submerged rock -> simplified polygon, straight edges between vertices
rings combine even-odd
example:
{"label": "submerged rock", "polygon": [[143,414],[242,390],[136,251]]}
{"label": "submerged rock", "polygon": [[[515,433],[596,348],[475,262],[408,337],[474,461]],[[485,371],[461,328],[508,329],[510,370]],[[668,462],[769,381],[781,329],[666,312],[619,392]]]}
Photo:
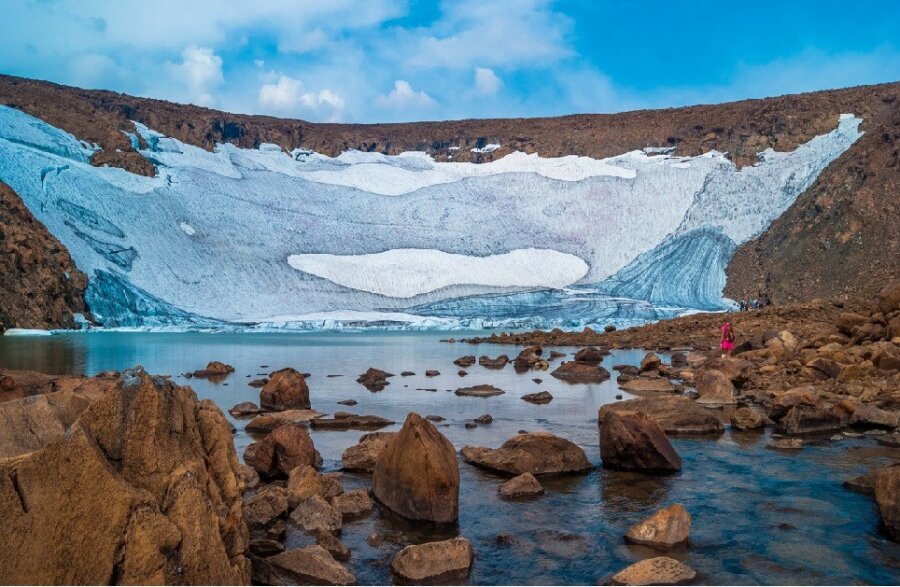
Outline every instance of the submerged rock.
{"label": "submerged rock", "polygon": [[305,379],[302,374],[292,368],[285,368],[271,374],[269,380],[260,391],[260,406],[267,410],[306,409],[311,409],[309,390]]}
{"label": "submerged rock", "polygon": [[303,548],[288,550],[265,560],[278,570],[285,573],[293,580],[302,584],[327,585],[350,585],[355,584],[356,580],[355,576],[331,556],[329,552],[319,545],[314,545]]}
{"label": "submerged rock", "polygon": [[470,367],[476,363],[476,357],[473,355],[461,356],[452,362],[456,365],[465,368]]}
{"label": "submerged rock", "polygon": [[478,385],[469,387],[465,387],[456,389],[455,394],[459,396],[468,397],[489,397],[499,395],[505,393],[503,390],[488,384]]}
{"label": "submerged rock", "polygon": [[416,584],[433,583],[460,584],[468,577],[474,556],[470,542],[464,538],[459,537],[448,540],[408,546],[397,553],[391,564],[392,573],[403,581]]}
{"label": "submerged rock", "polygon": [[372,430],[382,428],[394,424],[394,421],[379,416],[371,415],[361,415],[351,414],[344,412],[339,412],[334,415],[334,418],[317,418],[310,421],[310,426],[314,429],[335,429],[342,430],[351,429]]}
{"label": "submerged rock", "polygon": [[530,473],[526,472],[511,479],[503,484],[498,488],[498,492],[501,497],[505,499],[513,499],[540,495],[544,493],[544,489],[538,480]]}
{"label": "submerged rock", "polygon": [[456,456],[452,445],[432,424],[411,411],[398,434],[388,440],[377,459],[373,475],[372,491],[377,500],[396,513],[408,519],[447,523],[453,522],[458,518],[459,498],[459,474]]}
{"label": "submerged rock", "polygon": [[322,417],[322,414],[314,410],[298,409],[291,409],[283,411],[259,414],[249,421],[245,428],[248,432],[259,433],[267,433],[281,426],[285,425],[306,423],[314,419]]}
{"label": "submerged rock", "polygon": [[258,414],[261,410],[255,403],[247,401],[236,404],[228,411],[234,418],[240,418]]}
{"label": "submerged rock", "polygon": [[205,369],[195,371],[192,373],[193,377],[202,378],[213,378],[224,377],[236,370],[230,365],[217,361],[212,361],[207,364]]}
{"label": "submerged rock", "polygon": [[602,366],[576,362],[577,361],[564,362],[550,374],[554,377],[572,383],[600,383],[610,378],[610,373]]}
{"label": "submerged rock", "polygon": [[534,404],[549,404],[553,399],[553,395],[546,391],[542,391],[540,392],[523,395],[522,398],[523,400]]}
{"label": "submerged rock", "polygon": [[677,585],[689,582],[696,577],[696,572],[684,563],[668,557],[655,557],[657,558],[646,559],[632,565],[613,575],[612,580],[614,584],[625,585]]}
{"label": "submerged rock", "polygon": [[367,371],[359,376],[356,381],[361,384],[369,390],[374,392],[383,390],[389,383],[387,379],[394,376],[393,374],[374,368],[369,368]]}
{"label": "submerged rock", "polygon": [[589,347],[583,348],[576,352],[573,359],[577,362],[591,364],[597,364],[601,362],[605,356],[610,355],[609,351],[599,349],[590,345]]}
{"label": "submerged rock", "polygon": [[641,413],[622,414],[609,410],[600,421],[600,449],[604,467],[618,469],[654,472],[674,472],[681,470],[681,461],[662,429],[654,420]]}
{"label": "submerged rock", "polygon": [[0,567],[4,583],[107,584],[113,576],[118,583],[147,584],[246,584],[250,579],[247,530],[243,517],[242,482],[227,420],[213,401],[199,401],[192,390],[136,369],[125,371],[118,383],[96,399],[63,436],[34,451],[0,461]]}
{"label": "submerged rock", "polygon": [[506,364],[510,362],[509,356],[502,354],[495,358],[491,358],[486,355],[479,356],[478,364],[486,368],[493,369],[501,369],[506,366]]}
{"label": "submerged rock", "polygon": [[657,512],[652,516],[631,527],[625,535],[626,541],[637,544],[641,544],[659,548],[668,548],[688,542],[691,525],[691,516],[681,504],[675,504]]}
{"label": "submerged rock", "polygon": [[515,435],[497,449],[467,446],[461,450],[464,459],[471,464],[499,472],[516,475],[527,473],[534,475],[553,475],[583,472],[593,468],[582,449],[570,441],[547,432],[535,432]]}

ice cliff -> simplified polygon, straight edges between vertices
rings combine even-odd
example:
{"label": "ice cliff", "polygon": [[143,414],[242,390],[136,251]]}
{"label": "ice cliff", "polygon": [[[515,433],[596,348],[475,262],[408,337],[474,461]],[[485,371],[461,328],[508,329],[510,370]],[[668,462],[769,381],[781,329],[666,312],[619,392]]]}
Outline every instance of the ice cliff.
{"label": "ice cliff", "polygon": [[18,192],[31,211],[67,248],[90,280],[87,301],[94,315],[107,326],[209,325],[222,323],[326,326],[367,321],[443,327],[461,325],[554,326],[652,319],[687,309],[723,308],[724,269],[736,246],[763,232],[815,179],[821,171],[861,136],[858,117],[842,114],[835,129],[788,152],[765,151],[756,165],[738,169],[720,152],[689,158],[639,150],[603,160],[572,156],[552,159],[517,153],[487,164],[438,162],[422,152],[390,156],[352,151],[334,158],[298,149],[288,154],[272,144],[245,150],[226,143],[209,153],[135,124],[146,148],[140,152],[158,166],[158,176],[150,178],[88,164],[95,147],[17,110],[0,106],[0,178]]}

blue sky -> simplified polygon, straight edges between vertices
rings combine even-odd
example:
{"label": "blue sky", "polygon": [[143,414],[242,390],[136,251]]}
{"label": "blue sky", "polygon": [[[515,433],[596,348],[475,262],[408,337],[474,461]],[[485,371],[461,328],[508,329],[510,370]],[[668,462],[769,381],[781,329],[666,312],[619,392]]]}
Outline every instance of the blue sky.
{"label": "blue sky", "polygon": [[900,80],[900,2],[855,0],[723,2],[719,1],[621,1],[461,0],[441,2],[390,0],[259,0],[252,2],[157,0],[150,2],[91,0],[1,0],[0,72],[4,73],[208,106],[236,112],[268,114],[319,121],[364,122],[555,115],[586,112],[605,112],[717,102],[863,84]]}

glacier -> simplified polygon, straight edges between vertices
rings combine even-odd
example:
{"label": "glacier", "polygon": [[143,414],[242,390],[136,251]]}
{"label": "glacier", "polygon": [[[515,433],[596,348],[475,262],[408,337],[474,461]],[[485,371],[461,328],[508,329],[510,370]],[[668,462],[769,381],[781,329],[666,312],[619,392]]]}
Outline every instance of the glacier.
{"label": "glacier", "polygon": [[437,161],[426,153],[379,154],[348,151],[333,157],[298,148],[289,153],[272,144],[248,150],[224,143],[209,151],[179,142],[137,122],[129,138],[158,169],[155,177],[139,176],[118,168],[94,167],[89,162],[97,147],[11,107],[0,106],[0,180],[12,186],[35,216],[68,248],[79,268],[90,277],[86,299],[94,318],[106,327],[261,328],[329,328],[366,325],[401,328],[570,327],[610,323],[622,325],[663,318],[690,310],[722,310],[731,306],[722,296],[726,266],[736,247],[763,232],[839,156],[861,136],[859,117],[841,114],[834,129],[788,152],[763,151],[756,164],[739,169],[721,152],[681,158],[668,149],[647,148],[600,160],[576,156],[549,158],[516,152],[488,163]]}

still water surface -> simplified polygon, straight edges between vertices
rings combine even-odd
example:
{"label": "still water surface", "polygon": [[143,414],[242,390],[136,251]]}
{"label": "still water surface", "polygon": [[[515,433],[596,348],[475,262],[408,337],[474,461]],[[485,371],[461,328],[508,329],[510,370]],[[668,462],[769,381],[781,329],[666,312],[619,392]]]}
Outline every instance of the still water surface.
{"label": "still water surface", "polygon": [[[670,503],[682,503],[693,517],[690,546],[667,553],[697,569],[700,584],[900,584],[900,546],[887,540],[880,531],[872,498],[845,490],[840,483],[875,466],[900,459],[900,450],[881,447],[872,438],[824,440],[795,455],[767,450],[768,433],[725,433],[722,437],[672,440],[684,462],[681,474],[663,477],[598,470],[584,475],[544,480],[546,495],[527,502],[505,502],[495,493],[503,478],[460,462],[461,489],[459,525],[440,529],[410,524],[378,510],[367,518],[345,524],[341,538],[354,551],[349,566],[361,584],[390,584],[390,559],[405,544],[463,535],[471,540],[477,556],[470,579],[471,584],[593,584],[629,564],[657,554],[652,549],[624,544],[622,537],[629,526]],[[171,374],[176,382],[191,385],[200,397],[213,399],[224,410],[241,401],[258,401],[258,392],[246,382],[288,365],[312,374],[308,381],[313,408],[326,413],[342,410],[387,417],[399,423],[383,430],[396,430],[409,411],[446,417],[441,430],[458,449],[467,444],[496,447],[519,430],[547,430],[581,445],[593,463],[600,464],[596,411],[620,393],[615,383],[569,385],[540,372],[516,374],[510,366],[498,371],[472,366],[462,378],[452,360],[463,354],[516,355],[516,346],[444,344],[439,339],[466,333],[66,333],[49,337],[0,337],[0,367],[38,370],[51,373],[87,373],[143,365],[150,373]],[[328,470],[339,470],[341,453],[360,438],[361,431],[310,431]],[[201,368],[212,359],[232,364],[237,371],[221,383],[182,378],[179,374]],[[383,392],[371,393],[354,381],[370,365],[397,374]],[[459,386],[492,383],[507,392],[494,398],[462,398],[451,393]],[[639,363],[643,351],[615,351],[603,364]],[[547,390],[555,397],[550,405],[536,406],[520,400],[523,394]],[[243,429],[245,422],[229,417],[237,429],[234,439],[240,455],[252,439]],[[369,486],[367,476],[344,474],[345,490]],[[493,424],[465,430],[465,421],[486,413],[493,415]],[[290,530],[288,547],[308,544],[311,540],[300,531]],[[388,539],[379,547],[369,546],[365,537],[378,531]],[[513,535],[512,544],[498,544],[498,534]],[[335,403],[346,398],[359,401],[350,408]],[[442,375],[425,378],[425,369],[438,369]],[[403,370],[416,371],[416,376],[399,377]]]}

